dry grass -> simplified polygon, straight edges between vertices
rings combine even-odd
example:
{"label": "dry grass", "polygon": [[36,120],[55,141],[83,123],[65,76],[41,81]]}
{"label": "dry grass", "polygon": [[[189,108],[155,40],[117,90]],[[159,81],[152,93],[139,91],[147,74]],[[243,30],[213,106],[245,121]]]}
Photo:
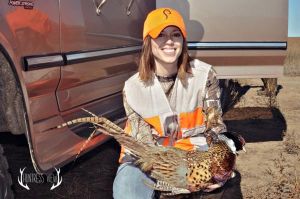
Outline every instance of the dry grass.
{"label": "dry grass", "polygon": [[288,134],[285,136],[285,140],[284,144],[285,148],[285,152],[289,154],[299,155],[300,150],[300,146],[296,143],[296,139],[297,139],[295,135],[295,132],[290,133],[292,134]]}
{"label": "dry grass", "polygon": [[254,199],[258,198],[263,199],[284,199],[282,198],[291,199],[296,199],[300,198],[300,182],[299,175],[296,170],[296,165],[292,165],[286,161],[285,154],[280,152],[280,157],[273,160],[273,166],[265,171],[265,178],[268,178],[272,179],[262,186],[259,186],[252,189],[247,190],[247,192],[243,194],[245,198]]}
{"label": "dry grass", "polygon": [[[278,157],[273,159],[273,165],[271,165],[265,170],[264,175],[265,180],[266,178],[266,183],[262,186],[253,187],[247,190],[245,194],[245,198],[249,198],[272,199],[296,199],[300,198],[300,175],[297,169],[299,162],[300,156],[299,158],[300,147],[295,141],[296,138],[294,132],[286,136],[284,143],[284,150],[278,153]],[[296,161],[291,161],[292,158]]]}
{"label": "dry grass", "polygon": [[280,153],[280,157],[274,159],[274,167],[270,168],[266,170],[266,174],[270,176],[272,180],[270,181],[266,187],[263,187],[262,196],[265,196],[262,198],[300,198],[300,192],[299,179],[295,166],[297,165],[291,165],[288,161],[287,163],[286,154],[284,153]]}
{"label": "dry grass", "polygon": [[289,38],[288,41],[288,51],[287,56],[285,60],[284,69],[284,75],[291,76],[296,76],[300,75],[300,38]]}

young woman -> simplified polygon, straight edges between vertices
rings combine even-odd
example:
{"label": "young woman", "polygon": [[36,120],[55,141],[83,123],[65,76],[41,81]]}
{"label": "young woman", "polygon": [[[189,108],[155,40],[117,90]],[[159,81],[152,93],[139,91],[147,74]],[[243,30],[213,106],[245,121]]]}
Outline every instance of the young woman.
{"label": "young woman", "polygon": [[[216,107],[221,112],[219,97],[220,97],[220,91],[215,74],[211,66],[196,59],[192,61],[188,54],[186,39],[187,35],[184,22],[181,16],[177,11],[170,8],[159,8],[149,13],[144,23],[143,38],[143,47],[138,72],[126,81],[123,93],[124,99],[124,105],[128,119],[125,130],[129,134],[141,142],[156,145],[172,146],[187,150],[206,150],[208,148],[204,134],[205,127],[204,120],[204,112],[209,107]],[[138,168],[132,164],[132,158],[127,150],[122,148],[120,160],[121,164],[119,168],[114,182],[113,193],[115,199],[149,199],[154,197],[154,192],[143,182],[152,180]],[[211,130],[218,133],[226,131],[226,127],[222,121],[219,125]],[[210,191],[217,186],[213,186],[207,190]]]}

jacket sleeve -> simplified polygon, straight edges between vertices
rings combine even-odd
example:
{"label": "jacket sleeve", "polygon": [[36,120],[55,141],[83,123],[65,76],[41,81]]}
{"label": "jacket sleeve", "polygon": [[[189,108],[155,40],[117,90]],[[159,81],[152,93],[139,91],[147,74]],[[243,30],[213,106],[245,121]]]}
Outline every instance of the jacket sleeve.
{"label": "jacket sleeve", "polygon": [[[220,97],[221,93],[218,79],[216,78],[216,74],[214,70],[212,69],[211,69],[208,74],[208,77],[206,85],[206,89],[205,94],[203,108],[205,113],[208,107],[215,107],[215,108],[220,114],[218,115],[222,115],[222,109],[220,101]],[[219,124],[211,129],[211,130],[218,134],[219,133],[225,132],[227,130],[225,125],[222,119],[217,123]]]}
{"label": "jacket sleeve", "polygon": [[155,145],[157,144],[156,141],[153,136],[153,131],[155,131],[148,123],[144,121],[144,119],[131,108],[126,99],[126,95],[124,91],[123,92],[123,102],[125,110],[127,116],[127,120],[126,129],[128,126],[130,130],[128,130],[130,135],[139,141],[143,143],[146,143],[151,145]]}

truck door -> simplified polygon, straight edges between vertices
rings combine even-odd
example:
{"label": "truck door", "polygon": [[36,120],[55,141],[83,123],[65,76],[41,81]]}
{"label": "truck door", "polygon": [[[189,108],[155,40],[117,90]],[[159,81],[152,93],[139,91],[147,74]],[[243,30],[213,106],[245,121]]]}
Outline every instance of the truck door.
{"label": "truck door", "polygon": [[[137,54],[141,48],[141,38],[143,21],[148,10],[155,7],[155,2],[150,3],[142,0],[61,0],[61,21],[62,51],[65,55],[66,65],[62,67],[62,77],[58,88],[57,95],[58,103],[60,111],[66,111],[93,102],[93,104],[101,103],[104,99],[109,97],[110,101],[106,110],[111,110],[122,109],[121,96],[124,81],[137,69]],[[98,114],[103,114],[103,110],[94,110]]]}

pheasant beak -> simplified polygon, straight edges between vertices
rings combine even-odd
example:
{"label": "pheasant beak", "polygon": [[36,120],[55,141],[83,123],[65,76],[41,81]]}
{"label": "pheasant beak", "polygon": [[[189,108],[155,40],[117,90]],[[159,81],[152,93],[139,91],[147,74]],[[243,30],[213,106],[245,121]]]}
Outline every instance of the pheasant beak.
{"label": "pheasant beak", "polygon": [[246,153],[246,148],[243,146],[242,150]]}

